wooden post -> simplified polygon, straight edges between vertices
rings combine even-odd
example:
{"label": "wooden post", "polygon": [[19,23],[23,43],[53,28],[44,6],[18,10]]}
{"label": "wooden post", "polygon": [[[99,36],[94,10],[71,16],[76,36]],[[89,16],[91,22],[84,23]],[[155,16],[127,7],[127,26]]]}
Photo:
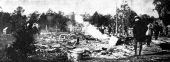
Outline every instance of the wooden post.
{"label": "wooden post", "polygon": [[48,32],[48,29],[46,24],[46,32]]}
{"label": "wooden post", "polygon": [[[118,22],[117,21],[118,15],[116,14],[116,36],[118,32],[117,33],[118,29]],[[116,3],[116,11],[117,13],[117,1]]]}

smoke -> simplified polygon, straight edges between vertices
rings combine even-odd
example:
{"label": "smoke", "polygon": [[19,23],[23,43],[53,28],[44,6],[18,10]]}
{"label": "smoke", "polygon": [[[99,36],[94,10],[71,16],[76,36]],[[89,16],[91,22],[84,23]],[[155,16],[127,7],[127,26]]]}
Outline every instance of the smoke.
{"label": "smoke", "polygon": [[76,15],[75,18],[76,22],[82,23],[84,26],[82,29],[82,32],[84,32],[86,36],[87,35],[91,35],[93,37],[98,39],[102,41],[108,41],[110,46],[112,47],[112,46],[116,45],[116,44],[118,40],[118,38],[112,35],[113,36],[109,36],[106,34],[102,34],[97,28],[97,26],[96,28],[93,24],[92,26],[89,22],[84,22],[82,16],[78,15]]}
{"label": "smoke", "polygon": [[107,39],[108,37],[108,35],[104,34],[103,34],[97,29],[98,28],[92,25],[87,22],[83,22],[85,26],[84,25],[83,31],[84,29],[85,34],[91,35],[95,38],[102,40],[103,39]]}
{"label": "smoke", "polygon": [[[108,37],[108,35],[104,34],[101,33],[97,28],[98,27],[94,27],[96,26],[90,24],[89,22],[85,22],[84,23],[83,18],[80,14],[76,14],[75,17],[75,21],[78,23],[83,24],[82,32],[86,33],[84,34],[86,35],[90,35],[95,38],[102,40],[103,39],[107,39]],[[73,26],[72,24],[68,23],[68,27],[70,30],[71,31],[72,31],[74,27]]]}
{"label": "smoke", "polygon": [[98,27],[94,27],[96,26],[90,24],[89,22],[85,22],[84,23],[83,18],[80,14],[76,14],[75,17],[76,22],[83,24],[84,26],[82,29],[83,33],[84,31],[86,35],[92,35],[92,37],[100,39],[106,39],[108,36],[101,33],[97,28]]}

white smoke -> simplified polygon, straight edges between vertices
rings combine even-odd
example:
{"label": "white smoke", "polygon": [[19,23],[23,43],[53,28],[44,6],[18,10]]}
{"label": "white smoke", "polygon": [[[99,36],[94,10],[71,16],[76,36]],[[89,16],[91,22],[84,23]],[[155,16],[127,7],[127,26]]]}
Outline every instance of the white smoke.
{"label": "white smoke", "polygon": [[83,29],[85,33],[85,34],[90,35],[91,35],[95,38],[101,39],[100,40],[109,38],[109,36],[105,34],[103,34],[96,28],[98,27],[94,27],[96,26],[90,24],[87,22],[83,22],[84,24],[84,28]]}
{"label": "white smoke", "polygon": [[102,41],[108,41],[110,47],[115,46],[118,40],[118,38],[112,35],[110,38],[107,34],[103,34],[97,29],[98,28],[92,25],[87,22],[83,22],[87,24],[86,25],[84,24],[85,25],[84,30],[86,34],[91,35],[95,38],[96,38]]}
{"label": "white smoke", "polygon": [[89,22],[84,22],[82,16],[78,15],[76,15],[75,18],[76,21],[83,24],[84,26],[82,29],[83,32],[85,32],[85,35],[91,35],[93,37],[103,41],[106,40],[108,41],[110,46],[113,46],[117,43],[118,39],[117,37],[113,36],[110,37],[106,34],[102,34],[97,28],[97,26],[96,28],[93,24],[92,26]]}
{"label": "white smoke", "polygon": [[105,39],[109,37],[105,34],[103,34],[96,28],[98,27],[94,27],[96,26],[90,24],[89,22],[85,22],[83,21],[83,17],[77,14],[76,16],[75,14],[75,18],[76,22],[83,24],[84,26],[82,29],[83,33],[84,31],[86,35],[90,35],[94,37],[94,38],[101,39]]}

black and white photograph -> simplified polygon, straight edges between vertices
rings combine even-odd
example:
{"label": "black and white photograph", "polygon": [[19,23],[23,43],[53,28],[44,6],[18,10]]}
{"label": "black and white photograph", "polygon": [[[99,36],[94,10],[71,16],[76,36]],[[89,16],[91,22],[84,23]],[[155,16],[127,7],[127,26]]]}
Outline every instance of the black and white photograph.
{"label": "black and white photograph", "polygon": [[170,62],[170,0],[0,0],[0,62]]}

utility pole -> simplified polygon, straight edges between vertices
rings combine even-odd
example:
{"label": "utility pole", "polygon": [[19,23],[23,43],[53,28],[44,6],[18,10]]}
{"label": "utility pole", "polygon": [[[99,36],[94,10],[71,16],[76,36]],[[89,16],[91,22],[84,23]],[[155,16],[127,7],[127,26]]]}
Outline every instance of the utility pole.
{"label": "utility pole", "polygon": [[117,10],[117,0],[116,2],[116,36],[118,33],[118,26],[117,17],[118,19]]}

